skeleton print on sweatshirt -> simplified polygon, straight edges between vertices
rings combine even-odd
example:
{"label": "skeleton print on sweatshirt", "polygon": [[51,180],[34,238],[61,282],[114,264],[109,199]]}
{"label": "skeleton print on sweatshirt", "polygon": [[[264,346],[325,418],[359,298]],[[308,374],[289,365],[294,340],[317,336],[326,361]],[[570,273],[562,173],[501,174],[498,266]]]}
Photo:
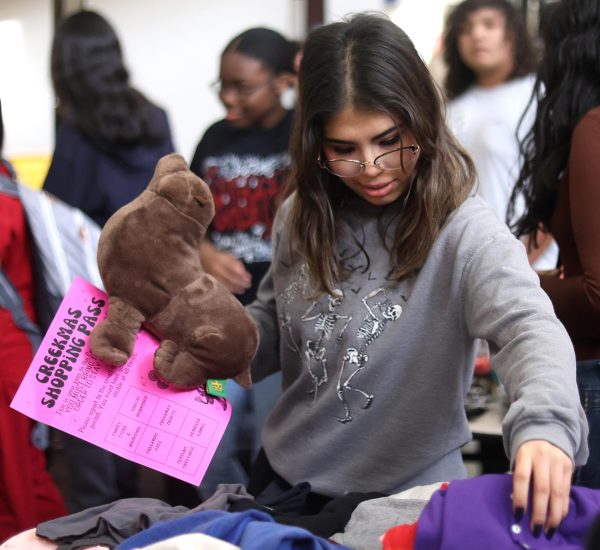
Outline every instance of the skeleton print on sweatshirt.
{"label": "skeleton print on sweatshirt", "polygon": [[[369,348],[377,344],[377,340],[400,319],[403,309],[401,302],[407,299],[395,290],[390,297],[390,282],[382,279],[383,285],[367,290],[361,286],[340,285],[334,295],[328,294],[316,300],[306,300],[312,289],[309,280],[307,265],[303,264],[298,271],[298,276],[279,294],[280,312],[280,325],[284,344],[291,351],[298,355],[311,380],[311,386],[306,390],[314,403],[319,397],[319,389],[325,384],[336,384],[336,397],[341,404],[340,413],[335,419],[342,423],[352,422],[355,411],[348,398],[351,393],[360,396],[359,409],[368,409],[375,398],[374,393],[363,386],[363,380],[368,379],[369,357]],[[307,304],[305,312],[300,316],[301,322],[311,328],[303,334],[310,333],[312,337],[295,339],[291,326],[292,314],[288,306],[295,302],[297,308],[299,302]],[[356,304],[349,308],[346,303],[348,293],[360,299],[361,306],[357,311]],[[369,283],[373,274],[365,276]]]}

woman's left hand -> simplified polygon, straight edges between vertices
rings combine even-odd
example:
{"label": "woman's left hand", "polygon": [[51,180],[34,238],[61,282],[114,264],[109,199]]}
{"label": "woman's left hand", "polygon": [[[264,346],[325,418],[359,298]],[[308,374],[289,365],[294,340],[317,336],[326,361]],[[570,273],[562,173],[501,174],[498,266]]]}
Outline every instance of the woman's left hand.
{"label": "woman's left hand", "polygon": [[531,511],[531,529],[535,536],[539,536],[543,530],[550,536],[568,512],[573,463],[569,456],[559,448],[544,440],[531,440],[522,444],[518,449],[516,455],[513,476],[513,509],[517,518],[527,509],[530,484],[533,484]]}

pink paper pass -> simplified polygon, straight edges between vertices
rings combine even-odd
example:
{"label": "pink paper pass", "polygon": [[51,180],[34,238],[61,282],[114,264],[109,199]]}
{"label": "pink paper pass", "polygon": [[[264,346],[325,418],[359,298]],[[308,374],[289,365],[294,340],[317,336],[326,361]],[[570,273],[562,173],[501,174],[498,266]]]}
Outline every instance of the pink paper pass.
{"label": "pink paper pass", "polygon": [[193,484],[199,486],[231,417],[231,407],[225,399],[208,395],[200,389],[185,391],[172,389],[157,378],[152,368],[154,352],[158,346],[157,340],[146,331],[140,331],[132,356],[125,366],[112,367],[96,359],[89,349],[90,330],[106,317],[108,306],[107,294],[82,279],[76,279],[64,299],[11,404],[12,408],[36,420],[80,438],[122,457]]}

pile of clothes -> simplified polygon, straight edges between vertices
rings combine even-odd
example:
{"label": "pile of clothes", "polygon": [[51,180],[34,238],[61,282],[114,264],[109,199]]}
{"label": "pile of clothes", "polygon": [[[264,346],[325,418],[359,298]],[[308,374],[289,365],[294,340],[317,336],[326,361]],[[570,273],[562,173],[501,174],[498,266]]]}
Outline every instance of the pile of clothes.
{"label": "pile of clothes", "polygon": [[511,498],[512,478],[509,474],[494,474],[419,487],[391,496],[382,496],[375,493],[351,493],[330,501],[316,514],[302,514],[311,491],[309,484],[299,484],[281,496],[253,498],[241,485],[221,485],[212,497],[192,510],[182,506],[173,507],[154,499],[125,499],[40,524],[35,533],[25,533],[6,542],[0,549],[78,550],[96,545],[117,550],[179,550],[197,548],[229,550],[233,548],[268,550],[272,549],[351,550],[438,550],[447,549],[478,550],[484,547],[544,549],[600,549],[600,491],[576,486],[571,488],[569,512],[552,536],[534,535],[530,528],[531,518],[528,512],[518,520],[514,517]]}

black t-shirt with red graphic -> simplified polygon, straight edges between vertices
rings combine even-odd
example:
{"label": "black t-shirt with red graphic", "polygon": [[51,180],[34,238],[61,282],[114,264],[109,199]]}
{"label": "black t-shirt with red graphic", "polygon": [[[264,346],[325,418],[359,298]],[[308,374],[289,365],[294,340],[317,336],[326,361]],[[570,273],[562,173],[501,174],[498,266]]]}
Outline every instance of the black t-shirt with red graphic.
{"label": "black t-shirt with red graphic", "polygon": [[[191,170],[202,178],[212,190],[216,213],[209,232],[209,238],[218,249],[226,251],[241,259],[252,274],[255,287],[267,269],[272,257],[270,239],[277,198],[289,173],[290,161],[288,150],[293,121],[293,112],[289,111],[277,125],[270,129],[237,129],[225,120],[218,121],[206,131],[195,152],[190,166]],[[254,287],[246,299],[252,299],[255,293]]]}

